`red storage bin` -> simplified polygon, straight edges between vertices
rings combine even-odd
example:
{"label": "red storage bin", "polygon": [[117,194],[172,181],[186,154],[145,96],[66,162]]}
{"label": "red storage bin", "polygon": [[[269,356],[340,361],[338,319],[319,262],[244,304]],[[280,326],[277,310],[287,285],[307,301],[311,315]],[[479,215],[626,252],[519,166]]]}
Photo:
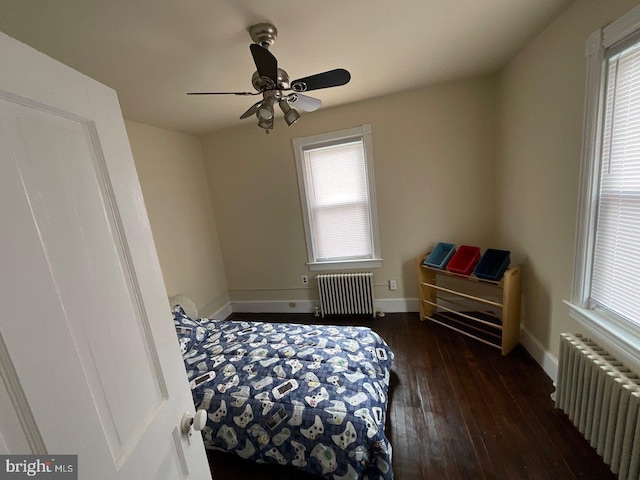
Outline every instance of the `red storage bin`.
{"label": "red storage bin", "polygon": [[461,245],[451,258],[446,268],[450,272],[461,275],[468,276],[472,273],[475,267],[480,260],[481,256],[481,252],[479,247],[465,245]]}

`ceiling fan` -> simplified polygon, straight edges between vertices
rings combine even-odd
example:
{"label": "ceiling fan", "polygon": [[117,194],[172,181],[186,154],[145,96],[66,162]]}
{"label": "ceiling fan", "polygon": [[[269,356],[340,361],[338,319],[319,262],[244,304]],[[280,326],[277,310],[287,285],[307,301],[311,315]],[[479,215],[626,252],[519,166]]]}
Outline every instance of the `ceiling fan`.
{"label": "ceiling fan", "polygon": [[290,126],[300,118],[298,111],[293,106],[301,110],[309,112],[316,110],[322,106],[321,100],[305,95],[302,92],[344,85],[350,81],[351,77],[350,73],[344,69],[336,69],[297,79],[290,82],[287,72],[278,67],[277,59],[269,52],[269,47],[274,43],[277,36],[277,29],[270,23],[260,23],[249,27],[249,33],[254,43],[250,45],[250,51],[257,69],[252,76],[252,83],[257,92],[190,92],[186,95],[234,95],[245,96],[262,95],[262,99],[253,105],[241,115],[239,119],[245,119],[255,114],[258,120],[258,125],[269,133],[274,124],[274,107],[276,102],[283,112],[286,123]]}

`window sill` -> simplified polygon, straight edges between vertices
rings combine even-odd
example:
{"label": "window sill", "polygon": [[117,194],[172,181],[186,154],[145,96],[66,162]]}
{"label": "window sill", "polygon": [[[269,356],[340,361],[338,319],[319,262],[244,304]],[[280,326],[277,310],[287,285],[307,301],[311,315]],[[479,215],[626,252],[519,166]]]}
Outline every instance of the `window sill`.
{"label": "window sill", "polygon": [[308,263],[309,271],[315,271],[340,270],[351,269],[380,268],[382,264],[382,259],[373,259],[369,260],[352,260],[344,261],[322,262]]}
{"label": "window sill", "polygon": [[594,310],[578,306],[566,301],[565,302],[570,308],[570,317],[588,329],[600,338],[606,343],[620,352],[634,363],[640,366],[640,329],[632,326],[624,322],[608,318]]}

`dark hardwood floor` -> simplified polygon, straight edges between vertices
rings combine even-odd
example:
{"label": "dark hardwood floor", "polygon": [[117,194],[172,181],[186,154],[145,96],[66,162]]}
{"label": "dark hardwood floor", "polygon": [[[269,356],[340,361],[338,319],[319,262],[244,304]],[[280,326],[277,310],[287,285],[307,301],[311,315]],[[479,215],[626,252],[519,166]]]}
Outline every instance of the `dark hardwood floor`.
{"label": "dark hardwood floor", "polygon": [[[390,400],[386,432],[393,446],[393,469],[396,480],[457,479],[515,480],[532,479],[549,480],[553,479],[612,480],[616,478],[561,411],[555,410],[549,396],[553,389],[552,382],[522,347],[517,347],[508,357],[502,357],[499,351],[430,322],[421,322],[416,314],[387,314],[385,318],[336,317],[320,321],[312,315],[284,314],[236,314],[229,318],[277,322],[367,325],[380,334],[396,354],[390,388]],[[315,480],[319,478],[290,468],[271,465],[255,465],[225,453],[212,451],[208,455],[214,480]]]}

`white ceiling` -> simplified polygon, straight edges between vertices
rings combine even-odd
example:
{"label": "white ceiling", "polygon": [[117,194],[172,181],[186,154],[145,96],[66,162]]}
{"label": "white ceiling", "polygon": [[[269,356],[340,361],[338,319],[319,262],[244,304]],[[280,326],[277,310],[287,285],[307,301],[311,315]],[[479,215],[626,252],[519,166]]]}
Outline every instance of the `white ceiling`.
{"label": "white ceiling", "polygon": [[309,93],[323,101],[325,108],[431,84],[496,71],[547,25],[572,0],[297,0],[47,0],[0,0],[0,30],[117,90],[125,118],[169,129],[197,134],[256,120],[237,118],[259,97],[215,96],[186,96],[187,91],[252,91],[251,76],[255,69],[249,50],[248,26],[267,21],[278,27],[278,38],[270,50],[293,79],[337,68],[351,71],[352,79],[348,85]]}

